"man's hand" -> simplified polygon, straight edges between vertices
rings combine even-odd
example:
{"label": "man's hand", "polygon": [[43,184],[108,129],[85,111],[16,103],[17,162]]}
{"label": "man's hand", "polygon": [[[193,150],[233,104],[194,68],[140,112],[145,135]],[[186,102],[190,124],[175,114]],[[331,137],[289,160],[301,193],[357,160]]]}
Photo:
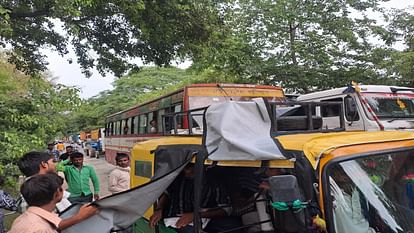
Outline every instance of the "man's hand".
{"label": "man's hand", "polygon": [[99,210],[98,209],[96,206],[88,204],[84,204],[86,205],[81,206],[78,213],[77,214],[73,216],[62,220],[59,224],[58,228],[59,230],[63,230],[68,228],[98,213]]}
{"label": "man's hand", "polygon": [[184,227],[193,222],[194,215],[192,214],[194,213],[184,213],[179,219],[176,223],[176,227],[179,228],[180,228]]}
{"label": "man's hand", "polygon": [[149,224],[151,228],[154,228],[157,223],[161,220],[162,216],[162,211],[160,208],[159,210],[155,210],[153,214],[150,218],[149,220]]}
{"label": "man's hand", "polygon": [[79,218],[84,219],[88,218],[98,213],[99,210],[98,209],[96,206],[90,204],[86,204],[82,206],[81,206],[77,215],[78,215]]}
{"label": "man's hand", "polygon": [[94,198],[95,202],[96,200],[100,200],[98,199],[100,198],[98,194],[94,194]]}

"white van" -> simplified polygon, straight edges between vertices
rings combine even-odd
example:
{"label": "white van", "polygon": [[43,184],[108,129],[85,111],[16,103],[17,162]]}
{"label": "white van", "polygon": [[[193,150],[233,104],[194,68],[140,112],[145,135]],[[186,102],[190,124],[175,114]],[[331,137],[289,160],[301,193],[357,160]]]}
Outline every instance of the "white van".
{"label": "white van", "polygon": [[414,130],[414,88],[393,86],[371,85],[360,85],[356,87],[352,86],[328,90],[302,95],[297,98],[298,101],[311,101],[315,102],[334,101],[342,102],[343,109],[338,105],[323,106],[316,110],[316,114],[323,118],[323,128],[328,129],[338,127],[339,121],[338,115],[344,115],[345,125],[347,130]]}

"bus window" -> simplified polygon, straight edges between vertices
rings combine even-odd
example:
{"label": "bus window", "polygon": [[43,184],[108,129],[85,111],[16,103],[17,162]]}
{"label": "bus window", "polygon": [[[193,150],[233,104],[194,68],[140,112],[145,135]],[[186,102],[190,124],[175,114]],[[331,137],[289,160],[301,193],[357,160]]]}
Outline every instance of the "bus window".
{"label": "bus window", "polygon": [[147,120],[147,116],[144,114],[143,114],[139,116],[140,120],[139,118],[139,133],[142,134],[146,133]]}
{"label": "bus window", "polygon": [[131,126],[132,118],[129,118],[125,120],[126,122],[125,127],[127,128],[123,130],[127,132],[124,134],[131,134]]}
{"label": "bus window", "polygon": [[130,127],[129,125],[130,130],[130,134],[134,134],[135,127],[134,123],[135,125],[135,118],[137,117],[134,117],[130,118]]}
{"label": "bus window", "polygon": [[137,134],[139,133],[139,116],[135,116],[134,119],[134,133]]}
{"label": "bus window", "polygon": [[[182,124],[183,119],[182,115],[177,115],[177,123],[176,128],[179,129],[183,128],[183,124]],[[174,111],[175,113],[184,111],[182,110],[182,106],[183,105],[179,104],[175,106],[174,107]]]}
{"label": "bus window", "polygon": [[175,106],[174,107],[174,111],[175,113],[183,111],[182,110],[182,106],[183,105],[179,104]]}
{"label": "bus window", "polygon": [[147,132],[152,133],[157,133],[158,131],[158,129],[157,124],[158,126],[157,117],[157,111],[152,112],[148,113],[148,119],[147,119],[149,122],[147,128]]}
{"label": "bus window", "polygon": [[121,121],[117,121],[116,123],[115,130],[115,135],[120,135],[121,123]]}
{"label": "bus window", "polygon": [[116,123],[112,122],[110,124],[110,132],[111,136],[114,135],[115,135],[115,124]]}
{"label": "bus window", "polygon": [[147,119],[148,123],[147,124],[147,128],[146,132],[151,133],[151,126],[150,122],[152,121],[154,114],[155,113],[151,112],[149,113],[148,114]]}
{"label": "bus window", "polygon": [[168,115],[172,112],[172,108],[170,107],[162,110],[164,113],[164,117],[161,116],[159,119],[162,119],[165,129],[164,128],[165,132],[170,132],[171,129],[172,131],[173,125],[173,119],[171,115]]}
{"label": "bus window", "polygon": [[162,127],[162,120],[161,120],[163,115],[165,115],[165,109],[162,109],[158,111],[158,115],[157,120],[158,118],[157,126],[158,132],[162,132],[163,128]]}
{"label": "bus window", "polygon": [[121,120],[121,125],[120,134],[122,135],[126,134],[127,130],[128,130],[126,126],[126,120]]}
{"label": "bus window", "polygon": [[105,131],[105,136],[109,136],[110,131],[109,133],[110,129],[110,123],[107,123],[105,126],[106,130]]}

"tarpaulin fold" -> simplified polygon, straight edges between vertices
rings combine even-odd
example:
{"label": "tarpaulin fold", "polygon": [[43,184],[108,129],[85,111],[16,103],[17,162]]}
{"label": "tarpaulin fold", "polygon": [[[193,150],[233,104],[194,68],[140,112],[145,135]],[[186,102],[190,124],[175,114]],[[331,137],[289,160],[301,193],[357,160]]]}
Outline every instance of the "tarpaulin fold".
{"label": "tarpaulin fold", "polygon": [[282,152],[277,145],[274,138],[271,137],[271,120],[265,103],[262,98],[258,98],[251,101],[232,101],[211,105],[206,111],[205,118],[206,126],[205,140],[206,148],[209,154],[209,159],[217,161],[232,160],[269,160],[286,159]]}
{"label": "tarpaulin fold", "polygon": [[[108,233],[112,230],[124,229],[128,227],[144,215],[146,211],[159,197],[164,191],[174,180],[191,159],[194,153],[196,153],[201,147],[193,147],[193,145],[172,145],[158,148],[155,152],[156,159],[156,170],[155,175],[150,182],[138,187],[110,196],[94,202],[98,206],[100,210],[98,214],[61,232],[66,233],[88,233],[93,232]],[[76,214],[81,206],[80,204],[70,206],[66,211],[61,214],[61,218],[67,218]],[[168,146],[171,150],[167,149]]]}

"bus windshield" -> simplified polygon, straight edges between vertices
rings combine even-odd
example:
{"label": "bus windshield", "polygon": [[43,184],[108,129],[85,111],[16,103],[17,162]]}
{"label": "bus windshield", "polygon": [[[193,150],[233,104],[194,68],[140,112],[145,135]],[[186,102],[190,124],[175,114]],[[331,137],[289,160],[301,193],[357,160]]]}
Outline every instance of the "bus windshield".
{"label": "bus windshield", "polygon": [[361,95],[365,97],[368,103],[379,119],[402,118],[414,118],[414,94],[410,94],[396,93],[398,94],[390,93],[361,93]]}
{"label": "bus windshield", "polygon": [[414,150],[401,152],[391,153],[366,157],[361,157],[350,161],[342,162],[329,169],[330,185],[330,192],[332,204],[334,225],[337,233],[370,233],[378,232],[385,233],[414,232]]}

